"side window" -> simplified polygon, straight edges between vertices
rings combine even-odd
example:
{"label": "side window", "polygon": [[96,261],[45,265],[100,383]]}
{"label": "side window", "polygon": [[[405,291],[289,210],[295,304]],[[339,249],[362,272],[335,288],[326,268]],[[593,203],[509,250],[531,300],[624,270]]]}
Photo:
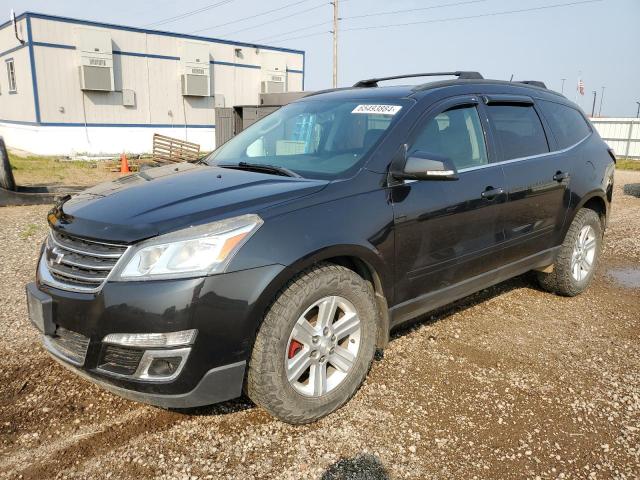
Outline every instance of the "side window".
{"label": "side window", "polygon": [[490,120],[503,153],[503,160],[508,160],[536,155],[549,152],[549,148],[544,130],[540,120],[534,108],[529,105],[490,105],[487,108]]}
{"label": "side window", "polygon": [[444,156],[450,159],[457,169],[467,168],[487,164],[488,160],[482,127],[476,107],[472,106],[465,106],[451,109],[441,113],[426,123],[421,129],[411,147],[411,151],[420,151]]}
{"label": "side window", "polygon": [[9,86],[9,92],[15,92],[17,91],[14,62],[13,58],[6,60],[6,64]]}
{"label": "side window", "polygon": [[543,113],[551,128],[557,140],[560,149],[567,148],[579,142],[585,138],[591,133],[591,129],[580,112],[575,109],[565,105],[547,101],[538,101]]}

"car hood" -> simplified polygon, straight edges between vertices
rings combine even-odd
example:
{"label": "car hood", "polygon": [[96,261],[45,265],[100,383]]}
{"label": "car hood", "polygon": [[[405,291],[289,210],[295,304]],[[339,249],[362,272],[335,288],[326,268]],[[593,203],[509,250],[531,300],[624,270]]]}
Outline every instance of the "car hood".
{"label": "car hood", "polygon": [[49,213],[48,220],[53,228],[73,235],[100,240],[130,243],[178,229],[247,213],[257,213],[271,206],[317,192],[330,182],[326,181],[279,176],[248,171],[184,163],[150,169],[90,188],[62,201]]}

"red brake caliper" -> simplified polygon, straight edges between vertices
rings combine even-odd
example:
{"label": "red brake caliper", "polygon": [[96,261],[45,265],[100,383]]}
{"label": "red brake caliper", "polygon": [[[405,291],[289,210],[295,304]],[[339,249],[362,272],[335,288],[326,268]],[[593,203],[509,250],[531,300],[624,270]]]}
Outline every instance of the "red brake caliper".
{"label": "red brake caliper", "polygon": [[288,353],[288,358],[291,359],[303,348],[302,344],[296,340],[292,339],[289,346]]}

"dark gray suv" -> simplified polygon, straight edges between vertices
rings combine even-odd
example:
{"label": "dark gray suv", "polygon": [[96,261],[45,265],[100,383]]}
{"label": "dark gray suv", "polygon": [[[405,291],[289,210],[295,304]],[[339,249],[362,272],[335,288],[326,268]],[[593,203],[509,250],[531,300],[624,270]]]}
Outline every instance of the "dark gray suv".
{"label": "dark gray suv", "polygon": [[313,421],[341,407],[362,384],[376,352],[387,344],[390,329],[464,296],[530,270],[536,270],[542,287],[564,296],[581,293],[592,279],[609,216],[615,158],[577,106],[538,83],[485,80],[475,72],[452,72],[458,79],[411,86],[377,87],[377,79],[360,82],[353,88],[319,92],[286,106],[250,127],[199,163],[150,169],[82,192],[58,204],[48,216],[51,232],[42,249],[35,283],[26,286],[31,319],[43,335],[44,347],[58,360],[90,380],[128,398],[166,407],[192,407],[232,399],[245,391],[251,399],[285,422],[300,423]]}

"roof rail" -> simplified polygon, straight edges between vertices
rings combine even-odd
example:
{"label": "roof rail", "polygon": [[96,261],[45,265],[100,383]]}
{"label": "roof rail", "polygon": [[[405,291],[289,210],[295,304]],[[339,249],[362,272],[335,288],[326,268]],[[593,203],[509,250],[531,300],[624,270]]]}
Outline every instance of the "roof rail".
{"label": "roof rail", "polygon": [[526,80],[522,81],[517,81],[514,83],[520,83],[537,87],[547,89],[547,88],[544,82],[540,81],[532,80]]}
{"label": "roof rail", "polygon": [[457,71],[455,72],[441,72],[421,73],[401,75],[386,77],[374,78],[358,81],[353,87],[367,88],[376,87],[378,86],[378,82],[398,79],[418,77],[437,76],[454,76],[460,79],[481,79],[485,78],[478,72],[472,71]]}

